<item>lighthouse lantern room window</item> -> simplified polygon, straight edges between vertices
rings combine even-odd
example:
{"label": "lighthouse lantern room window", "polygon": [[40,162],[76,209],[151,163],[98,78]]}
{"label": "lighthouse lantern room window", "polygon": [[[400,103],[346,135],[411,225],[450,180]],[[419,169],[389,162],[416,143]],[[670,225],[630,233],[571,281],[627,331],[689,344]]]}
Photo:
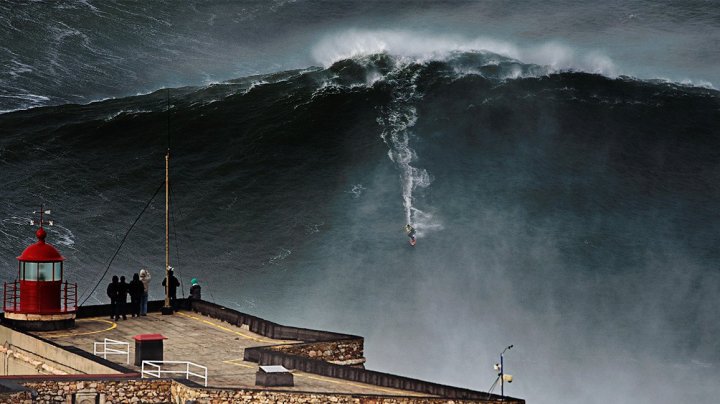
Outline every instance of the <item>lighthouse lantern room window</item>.
{"label": "lighthouse lantern room window", "polygon": [[63,276],[63,262],[25,262],[21,261],[19,264],[19,274],[20,280],[29,281],[61,281]]}

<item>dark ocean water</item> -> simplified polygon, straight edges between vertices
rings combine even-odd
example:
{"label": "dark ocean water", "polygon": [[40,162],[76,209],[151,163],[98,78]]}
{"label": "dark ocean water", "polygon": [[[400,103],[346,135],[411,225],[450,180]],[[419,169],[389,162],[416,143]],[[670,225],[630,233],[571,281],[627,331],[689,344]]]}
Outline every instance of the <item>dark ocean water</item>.
{"label": "dark ocean water", "polygon": [[[496,3],[376,3],[345,10],[333,3],[185,3],[169,11],[167,6],[81,3],[0,5],[0,21],[40,25],[43,20],[76,28],[79,46],[60,47],[53,63],[41,35],[4,48],[31,71],[14,74],[4,68],[3,110],[23,109],[0,115],[0,257],[2,280],[16,278],[16,257],[34,239],[30,213],[41,203],[49,204],[56,222],[47,239],[65,255],[68,280],[77,282],[86,304],[105,303],[103,274],[122,237],[162,183],[169,128],[172,196],[172,261],[187,293],[189,278],[199,277],[206,299],[283,323],[365,335],[369,368],[487,391],[494,378],[492,366],[505,345],[515,344],[505,357],[507,369],[516,379],[505,391],[533,402],[715,402],[720,390],[719,241],[720,155],[720,93],[698,82],[717,82],[714,70],[701,62],[701,46],[687,49],[685,63],[677,62],[681,28],[714,27],[717,8],[707,2],[692,2],[663,11],[644,2],[610,4],[604,12],[583,3],[515,4],[511,13]],[[601,40],[576,27],[573,48],[553,44],[513,45],[485,38],[457,47],[474,16],[500,38],[498,19],[531,33],[548,24],[548,10],[558,19],[585,27],[591,14],[600,38],[627,37],[625,47],[607,53],[628,52],[653,32],[663,32],[674,62],[645,66],[643,79],[624,75],[639,66],[632,57],[617,60],[579,48]],[[107,274],[127,275],[147,266],[157,281],[150,297],[161,298],[159,279],[164,257],[164,199],[159,194],[131,232]],[[461,33],[416,38],[406,31],[378,29],[394,18],[410,29],[441,18],[455,21]],[[205,16],[231,33],[254,32],[254,38],[218,43],[219,33],[198,28],[207,22]],[[328,38],[318,34],[370,16],[373,23]],[[171,54],[196,64],[140,68]],[[409,221],[418,228],[418,246],[410,248],[402,228]],[[325,18],[308,28],[296,8],[316,11]],[[80,26],[119,21],[136,29],[113,27],[93,33]],[[644,24],[633,30],[611,18],[615,13]],[[209,82],[197,77],[208,72],[204,57],[217,57]],[[318,39],[308,53],[287,51]],[[564,58],[555,65],[543,59],[551,51]],[[127,96],[173,84],[197,84]],[[719,32],[704,33],[712,49]],[[237,71],[228,67],[250,52]],[[29,10],[43,13],[30,23]],[[683,71],[696,80],[682,83]],[[94,98],[117,97],[87,104]]]}

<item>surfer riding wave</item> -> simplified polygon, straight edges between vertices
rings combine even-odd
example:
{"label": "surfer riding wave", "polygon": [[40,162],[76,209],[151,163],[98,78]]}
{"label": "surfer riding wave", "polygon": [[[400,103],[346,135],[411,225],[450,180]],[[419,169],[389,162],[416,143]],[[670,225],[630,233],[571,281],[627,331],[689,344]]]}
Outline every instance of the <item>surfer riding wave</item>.
{"label": "surfer riding wave", "polygon": [[408,224],[405,226],[405,230],[407,234],[410,239],[410,243],[413,247],[416,243],[416,231],[412,225]]}

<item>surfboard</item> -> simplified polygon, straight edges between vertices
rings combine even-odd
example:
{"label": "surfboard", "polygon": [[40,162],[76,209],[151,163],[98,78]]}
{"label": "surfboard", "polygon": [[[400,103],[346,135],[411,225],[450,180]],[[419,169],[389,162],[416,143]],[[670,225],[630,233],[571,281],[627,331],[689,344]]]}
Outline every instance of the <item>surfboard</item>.
{"label": "surfboard", "polygon": [[409,243],[410,243],[411,246],[415,246],[416,244],[416,239],[410,239]]}

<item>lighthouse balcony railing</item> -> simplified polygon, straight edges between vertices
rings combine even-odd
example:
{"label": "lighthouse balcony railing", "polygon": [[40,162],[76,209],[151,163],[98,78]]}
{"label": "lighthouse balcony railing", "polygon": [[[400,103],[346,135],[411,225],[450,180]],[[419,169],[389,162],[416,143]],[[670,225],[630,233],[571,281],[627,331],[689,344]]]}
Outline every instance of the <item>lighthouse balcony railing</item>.
{"label": "lighthouse balcony railing", "polygon": [[77,312],[77,283],[70,284],[66,280],[63,285],[63,301],[64,305],[61,306],[68,312]]}
{"label": "lighthouse balcony railing", "polygon": [[77,311],[77,283],[70,283],[66,281],[61,284],[60,303],[59,309],[50,310],[34,309],[33,310],[21,309],[21,294],[20,281],[17,280],[12,282],[4,282],[3,312],[27,312],[35,314],[71,313]]}
{"label": "lighthouse balcony railing", "polygon": [[18,311],[19,307],[19,280],[14,282],[4,282],[4,289],[3,312],[13,312]]}

